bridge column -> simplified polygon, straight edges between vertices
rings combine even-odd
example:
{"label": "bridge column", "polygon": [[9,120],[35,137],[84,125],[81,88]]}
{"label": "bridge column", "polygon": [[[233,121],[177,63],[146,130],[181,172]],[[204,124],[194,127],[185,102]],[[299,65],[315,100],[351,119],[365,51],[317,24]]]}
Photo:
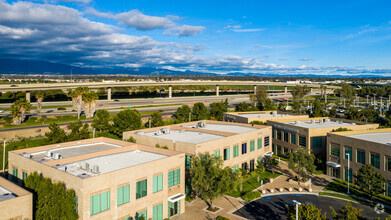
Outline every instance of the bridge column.
{"label": "bridge column", "polygon": [[216,85],[216,96],[219,96],[219,85]]}
{"label": "bridge column", "polygon": [[31,95],[30,91],[26,91],[26,100],[29,102],[31,102]]}
{"label": "bridge column", "polygon": [[111,87],[108,87],[107,90],[107,100],[110,101],[111,101]]}
{"label": "bridge column", "polygon": [[254,92],[253,90],[254,95],[256,95],[257,86],[255,85],[254,86],[254,90],[253,88]]}
{"label": "bridge column", "polygon": [[173,86],[169,85],[169,98],[172,98],[172,87]]}
{"label": "bridge column", "polygon": [[313,88],[311,86],[310,90],[310,93],[313,93]]}
{"label": "bridge column", "polygon": [[285,86],[284,89],[284,93],[287,94],[288,92],[287,86]]}

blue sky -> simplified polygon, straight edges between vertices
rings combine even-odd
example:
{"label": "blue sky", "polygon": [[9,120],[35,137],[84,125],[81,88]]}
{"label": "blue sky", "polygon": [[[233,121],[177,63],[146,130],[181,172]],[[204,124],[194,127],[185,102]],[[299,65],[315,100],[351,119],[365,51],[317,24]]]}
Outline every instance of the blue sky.
{"label": "blue sky", "polygon": [[168,0],[164,1],[146,0],[141,1],[123,0],[109,1],[105,0],[27,1],[10,1],[0,0],[0,57],[42,59],[82,66],[93,66],[156,67],[183,71],[187,70],[218,73],[241,72],[288,74],[340,74],[347,75],[366,74],[391,75],[391,2],[374,0],[338,1],[276,1],[251,0],[235,1],[180,1]]}

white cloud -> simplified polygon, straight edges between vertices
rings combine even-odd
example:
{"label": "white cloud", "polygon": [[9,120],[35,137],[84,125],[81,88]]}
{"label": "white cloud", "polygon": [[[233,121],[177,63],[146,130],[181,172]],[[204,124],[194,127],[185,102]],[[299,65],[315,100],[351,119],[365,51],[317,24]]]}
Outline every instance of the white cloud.
{"label": "white cloud", "polygon": [[180,26],[174,26],[170,28],[169,28],[163,33],[169,35],[186,36],[191,36],[196,35],[201,32],[206,28],[202,26],[196,26],[182,25]]}
{"label": "white cloud", "polygon": [[303,61],[309,61],[313,59],[309,58],[301,58],[298,60]]}
{"label": "white cloud", "polygon": [[231,29],[231,31],[238,32],[258,32],[266,30],[264,29],[259,28],[256,28],[252,29]]}

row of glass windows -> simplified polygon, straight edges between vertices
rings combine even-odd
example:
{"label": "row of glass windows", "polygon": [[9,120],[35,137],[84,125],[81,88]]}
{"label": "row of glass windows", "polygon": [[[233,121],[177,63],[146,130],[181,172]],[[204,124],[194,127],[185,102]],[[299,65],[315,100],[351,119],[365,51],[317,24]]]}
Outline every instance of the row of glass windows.
{"label": "row of glass windows", "polygon": [[[161,203],[152,207],[152,220],[163,220],[163,203]],[[174,203],[169,202],[167,203],[168,211],[168,218],[169,218],[180,213],[180,203],[179,201]],[[136,213],[135,219],[138,220],[143,219],[148,219],[147,216],[147,209],[144,210]],[[129,220],[134,219],[131,217],[127,217],[123,219],[121,220]]]}
{"label": "row of glass windows", "polygon": [[[282,140],[286,142],[289,142],[293,144],[297,144],[296,139],[296,135],[295,133],[285,132],[281,131],[283,130],[277,129],[273,129],[272,133],[272,137],[275,138],[276,135],[274,134],[277,134],[277,138],[278,140]],[[300,146],[303,146],[303,145],[300,144]],[[304,147],[305,147],[306,144],[304,144]],[[304,138],[306,137],[304,136],[303,136]],[[305,143],[305,138],[304,141]],[[283,136],[282,134],[283,132]],[[289,137],[290,135],[290,139]]]}
{"label": "row of glass windows", "polygon": [[[12,168],[12,175],[11,179],[13,182],[17,182],[18,178],[19,178],[18,173],[19,173],[17,168],[13,167]],[[22,181],[23,181],[27,178],[28,174],[26,172],[22,171]]]}
{"label": "row of glass windows", "polygon": [[[225,148],[223,151],[223,160],[229,160],[230,158],[230,148]],[[233,146],[232,154],[233,158],[238,157],[239,155],[239,145],[234,145],[236,146]],[[247,153],[248,150],[247,143],[243,143],[242,145],[241,143],[241,153],[242,155]],[[253,139],[250,143],[249,151],[252,152],[255,150],[255,142]],[[257,141],[257,149],[261,149],[262,147],[262,138],[259,138]],[[222,155],[220,155],[220,150],[218,150],[213,152],[213,155],[218,157]],[[265,137],[265,146],[269,146],[269,137]],[[266,138],[267,140],[267,145],[266,144]]]}
{"label": "row of glass windows", "polygon": [[[91,204],[90,209],[91,215],[93,215],[110,209],[110,190],[96,195],[91,196]],[[128,184],[117,188],[117,207],[124,204],[130,202],[130,185]],[[147,196],[147,179],[136,182],[136,199],[138,199]],[[180,169],[172,171],[168,173],[168,181],[167,185],[170,187],[180,184]],[[163,174],[159,175],[153,176],[153,190],[152,188],[153,193],[158,192],[163,190]]]}
{"label": "row of glass windows", "polygon": [[282,146],[273,144],[272,147],[272,151],[278,156],[282,156],[286,155],[289,151],[289,149],[285,147],[280,147]]}

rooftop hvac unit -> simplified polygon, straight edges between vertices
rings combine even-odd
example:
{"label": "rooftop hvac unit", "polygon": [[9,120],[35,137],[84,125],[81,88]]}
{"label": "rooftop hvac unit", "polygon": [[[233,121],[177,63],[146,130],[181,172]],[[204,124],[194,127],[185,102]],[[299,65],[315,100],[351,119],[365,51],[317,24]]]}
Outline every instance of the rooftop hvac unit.
{"label": "rooftop hvac unit", "polygon": [[321,118],[319,121],[319,124],[323,124],[323,120]]}
{"label": "rooftop hvac unit", "polygon": [[47,157],[51,157],[52,154],[51,151],[45,151],[45,156]]}
{"label": "rooftop hvac unit", "polygon": [[156,137],[157,136],[162,134],[161,130],[157,130],[155,133]]}
{"label": "rooftop hvac unit", "polygon": [[81,165],[81,169],[85,170],[89,170],[89,164],[85,162],[82,162]]}
{"label": "rooftop hvac unit", "polygon": [[141,153],[141,151],[139,150],[135,150],[135,153]]}
{"label": "rooftop hvac unit", "polygon": [[99,173],[99,166],[97,165],[93,165],[92,172],[92,173],[97,174]]}
{"label": "rooftop hvac unit", "polygon": [[314,124],[315,122],[316,121],[312,119],[311,122],[311,124]]}
{"label": "rooftop hvac unit", "polygon": [[277,115],[277,111],[273,111],[272,113],[273,117],[276,117]]}
{"label": "rooftop hvac unit", "polygon": [[139,131],[135,132],[135,134],[140,135],[144,135],[144,131]]}
{"label": "rooftop hvac unit", "polygon": [[330,119],[325,119],[325,122],[330,122]]}
{"label": "rooftop hvac unit", "polygon": [[56,159],[60,159],[61,155],[58,153],[54,153],[53,158]]}
{"label": "rooftop hvac unit", "polygon": [[202,128],[205,127],[206,127],[206,122],[202,121],[200,122],[198,122],[198,126]]}
{"label": "rooftop hvac unit", "polygon": [[343,124],[343,121],[341,120],[338,121],[339,124]]}
{"label": "rooftop hvac unit", "polygon": [[168,128],[162,128],[161,131],[163,134],[169,134],[170,133],[170,129]]}
{"label": "rooftop hvac unit", "polygon": [[299,123],[299,121],[295,121],[295,124],[298,125]]}

